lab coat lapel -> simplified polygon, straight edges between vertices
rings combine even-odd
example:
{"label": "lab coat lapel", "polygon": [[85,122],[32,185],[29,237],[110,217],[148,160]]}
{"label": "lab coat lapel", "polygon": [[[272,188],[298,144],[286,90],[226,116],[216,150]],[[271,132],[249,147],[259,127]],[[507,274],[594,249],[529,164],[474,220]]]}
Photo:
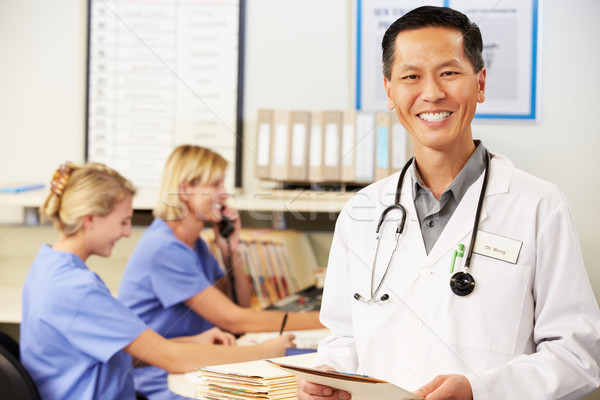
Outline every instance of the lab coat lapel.
{"label": "lab coat lapel", "polygon": [[[483,173],[467,191],[429,254],[426,263],[430,267],[438,261],[442,257],[446,255],[456,247],[458,243],[462,243],[467,247],[469,245],[476,212],[477,205],[483,181]],[[482,209],[480,217],[480,224],[488,216],[484,205]],[[464,250],[468,251],[468,247]]]}
{"label": "lab coat lapel", "polygon": [[[483,182],[483,173],[471,187],[470,187],[460,203],[434,246],[427,259],[427,265],[431,266],[461,243],[466,246],[465,251],[468,251],[479,197]],[[494,155],[491,160],[489,181],[479,220],[481,226],[488,215],[486,204],[486,199],[492,196],[509,192],[511,178],[514,171],[514,165],[502,155]]]}
{"label": "lab coat lapel", "polygon": [[417,265],[421,265],[425,262],[427,255],[414,202],[414,187],[413,180],[409,177],[413,175],[410,169],[407,172],[408,180],[406,177],[404,181],[401,195],[402,199],[402,203],[406,210],[407,214],[407,222],[405,228],[404,239],[408,242],[409,248],[414,255]]}

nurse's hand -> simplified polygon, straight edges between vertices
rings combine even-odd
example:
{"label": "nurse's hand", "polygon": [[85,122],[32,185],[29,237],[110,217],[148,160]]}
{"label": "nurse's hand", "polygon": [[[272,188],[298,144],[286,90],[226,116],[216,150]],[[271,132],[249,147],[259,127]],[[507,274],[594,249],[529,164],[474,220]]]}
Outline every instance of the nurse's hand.
{"label": "nurse's hand", "polygon": [[465,376],[455,374],[453,375],[441,375],[437,376],[428,383],[416,391],[414,393],[421,396],[428,400],[439,400],[443,399],[452,400],[473,400],[472,390],[469,382]]}
{"label": "nurse's hand", "polygon": [[[326,399],[331,400],[335,399],[346,400],[351,399],[350,393],[340,390],[334,389],[330,387],[310,382],[303,379],[298,379],[297,398],[301,400],[317,400]],[[326,365],[322,365],[315,368],[331,371],[335,371],[336,370]]]}
{"label": "nurse's hand", "polygon": [[294,343],[295,336],[291,334],[283,334],[273,339],[267,340],[259,344],[255,345],[259,350],[261,354],[261,358],[265,358],[280,357],[285,356],[286,350],[288,348],[295,348],[296,346]]}
{"label": "nurse's hand", "polygon": [[190,337],[194,343],[206,345],[218,344],[219,345],[235,345],[236,343],[235,337],[231,333],[225,332],[218,328],[214,327],[200,334]]}

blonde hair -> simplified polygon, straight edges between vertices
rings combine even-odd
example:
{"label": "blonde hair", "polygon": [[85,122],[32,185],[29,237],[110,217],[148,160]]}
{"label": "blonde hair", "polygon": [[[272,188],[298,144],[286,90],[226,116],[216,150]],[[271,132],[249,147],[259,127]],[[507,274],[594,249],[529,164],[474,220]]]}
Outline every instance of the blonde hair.
{"label": "blonde hair", "polygon": [[160,199],[158,204],[153,211],[154,216],[167,220],[182,219],[187,211],[185,204],[181,200],[179,196],[181,183],[187,183],[194,186],[198,185],[205,186],[216,182],[224,173],[228,163],[221,155],[207,148],[194,145],[181,145],[173,150],[166,163],[163,176],[160,192]]}
{"label": "blonde hair", "polygon": [[55,228],[64,235],[69,236],[78,232],[82,225],[82,218],[86,215],[104,216],[110,213],[117,203],[125,199],[127,195],[135,196],[136,190],[132,183],[114,170],[100,163],[89,163],[81,167],[68,163],[59,168],[54,175],[51,185],[51,190],[44,203],[41,210],[41,216],[54,220]]}

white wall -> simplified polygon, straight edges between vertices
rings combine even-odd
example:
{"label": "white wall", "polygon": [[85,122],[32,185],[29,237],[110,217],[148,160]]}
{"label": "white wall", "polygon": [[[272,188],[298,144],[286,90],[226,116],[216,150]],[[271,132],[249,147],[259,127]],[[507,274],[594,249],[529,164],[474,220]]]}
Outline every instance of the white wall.
{"label": "white wall", "polygon": [[[578,229],[586,262],[597,296],[600,296],[600,270],[596,268],[600,253],[597,237],[600,209],[595,202],[600,196],[600,130],[597,125],[600,55],[593,44],[600,35],[600,26],[596,19],[600,12],[600,3],[596,0],[575,0],[571,1],[547,0],[543,3],[541,59],[542,121],[538,124],[516,122],[510,123],[476,122],[474,132],[492,150],[509,156],[517,166],[558,184],[570,200]],[[85,0],[1,0],[0,8],[0,182],[27,181],[47,181],[54,168],[63,160],[84,161],[86,39],[87,35],[87,9]],[[255,114],[259,107],[275,107],[300,109],[351,108],[353,101],[351,42],[351,1],[345,0],[248,0],[247,8],[246,55],[244,179],[246,189],[251,190],[259,186],[252,173],[255,148]],[[0,217],[12,212],[11,208],[2,208]]]}

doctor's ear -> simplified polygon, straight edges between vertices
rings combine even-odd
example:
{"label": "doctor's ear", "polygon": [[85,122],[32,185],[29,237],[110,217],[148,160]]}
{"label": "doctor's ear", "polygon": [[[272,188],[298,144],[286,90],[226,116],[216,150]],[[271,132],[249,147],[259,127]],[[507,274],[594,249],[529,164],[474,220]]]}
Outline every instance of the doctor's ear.
{"label": "doctor's ear", "polygon": [[395,109],[395,104],[392,99],[391,94],[391,84],[388,79],[384,77],[384,85],[385,89],[388,99],[387,107],[390,111]]}
{"label": "doctor's ear", "polygon": [[486,75],[486,70],[487,69],[483,68],[482,69],[478,74],[478,87],[479,89],[477,95],[477,102],[482,104],[485,100]]}

